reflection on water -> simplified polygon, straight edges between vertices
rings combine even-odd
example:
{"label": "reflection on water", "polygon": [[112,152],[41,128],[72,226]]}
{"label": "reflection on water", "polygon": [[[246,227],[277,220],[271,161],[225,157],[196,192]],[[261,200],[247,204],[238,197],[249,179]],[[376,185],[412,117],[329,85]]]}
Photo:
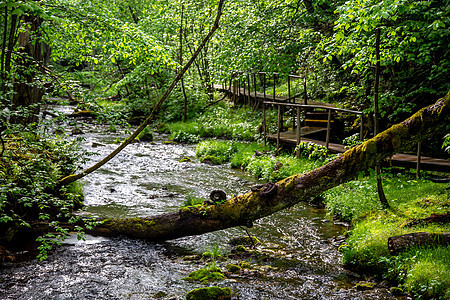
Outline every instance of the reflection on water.
{"label": "reflection on water", "polygon": [[[192,271],[204,265],[183,261],[183,255],[200,254],[217,244],[224,255],[230,252],[227,242],[231,237],[246,234],[240,227],[197,236],[183,238],[160,244],[123,238],[103,238],[88,236],[86,241],[79,241],[72,235],[61,247],[52,252],[47,261],[39,262],[35,260],[6,266],[0,269],[0,299],[151,299],[159,292],[164,292],[164,299],[184,299],[185,292],[204,285],[181,280]],[[255,226],[249,231],[263,242],[259,249],[272,258],[267,262],[251,262],[273,266],[277,269],[264,272],[244,273],[215,285],[230,287],[235,294],[234,299],[393,299],[384,287],[369,291],[357,291],[353,286],[363,278],[342,268],[337,247],[345,229],[327,220],[325,211],[304,204],[300,204],[292,208],[255,222]],[[257,181],[243,173],[225,166],[211,166],[199,163],[195,158],[194,146],[163,144],[165,136],[157,136],[155,143],[137,143],[130,145],[108,164],[84,180],[86,212],[105,217],[129,217],[153,215],[178,210],[188,192],[207,198],[211,190],[222,188],[229,196],[247,191]],[[90,124],[84,126],[85,147],[91,151],[100,153],[93,160],[98,160],[117,146],[113,144],[117,134],[102,134],[103,128]],[[183,157],[191,158],[192,162],[178,162]],[[238,261],[230,259],[218,264],[235,263]],[[93,142],[103,145],[93,147]]]}

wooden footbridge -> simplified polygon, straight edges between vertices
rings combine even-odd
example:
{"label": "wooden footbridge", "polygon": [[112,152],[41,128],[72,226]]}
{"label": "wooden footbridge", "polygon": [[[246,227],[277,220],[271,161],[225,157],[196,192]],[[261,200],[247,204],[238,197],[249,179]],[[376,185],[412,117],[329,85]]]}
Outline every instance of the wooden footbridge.
{"label": "wooden footbridge", "polygon": [[[225,83],[221,85],[214,85],[215,89],[223,92],[236,104],[248,105],[254,108],[262,108],[263,112],[262,126],[264,133],[264,141],[276,143],[277,149],[284,145],[288,145],[294,147],[301,142],[311,142],[325,147],[334,153],[342,153],[349,149],[343,145],[330,142],[330,135],[336,114],[353,114],[359,119],[360,129],[359,137],[363,138],[364,120],[363,112],[338,108],[331,104],[315,101],[308,99],[304,77],[289,74],[287,78],[288,86],[288,96],[276,95],[276,73],[271,74],[273,79],[272,94],[266,94],[266,72],[261,72],[245,76],[238,81],[234,75],[227,88]],[[418,142],[417,155],[403,154],[394,154],[388,164],[409,168],[416,168],[418,177],[421,169],[426,170],[450,173],[450,160],[425,157],[421,155],[421,142]],[[277,134],[267,134],[266,110],[272,107],[277,109]],[[302,93],[291,96],[291,79],[303,79],[303,89]],[[321,132],[326,132],[325,141],[311,138]],[[262,78],[259,92],[257,85],[257,76]]]}

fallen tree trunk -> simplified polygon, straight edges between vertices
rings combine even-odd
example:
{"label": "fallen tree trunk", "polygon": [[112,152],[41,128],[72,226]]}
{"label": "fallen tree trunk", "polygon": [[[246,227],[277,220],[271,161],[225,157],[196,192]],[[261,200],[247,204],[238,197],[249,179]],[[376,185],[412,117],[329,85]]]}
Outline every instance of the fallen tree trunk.
{"label": "fallen tree trunk", "polygon": [[388,242],[388,249],[392,255],[396,255],[401,252],[411,247],[416,246],[441,245],[450,245],[450,233],[440,233],[418,232],[397,236],[389,237]]}
{"label": "fallen tree trunk", "polygon": [[317,169],[307,173],[294,175],[274,184],[269,184],[233,198],[222,204],[184,208],[176,212],[151,217],[127,219],[106,219],[90,232],[97,235],[110,236],[121,235],[155,241],[169,240],[185,236],[197,235],[237,226],[244,226],[251,227],[253,221],[270,215],[276,212],[292,206],[302,201],[306,201],[329,189],[357,178],[359,172],[372,168],[381,162],[404,149],[415,146],[417,142],[438,132],[444,132],[449,121],[450,93],[434,104],[423,109],[401,123],[395,125],[362,144],[349,150],[339,157],[327,164]]}
{"label": "fallen tree trunk", "polygon": [[418,225],[422,225],[432,223],[439,223],[443,224],[448,223],[450,222],[450,212],[446,212],[448,213],[440,214],[432,214],[428,217],[421,219],[413,219],[406,224],[405,223],[405,227],[412,227]]}

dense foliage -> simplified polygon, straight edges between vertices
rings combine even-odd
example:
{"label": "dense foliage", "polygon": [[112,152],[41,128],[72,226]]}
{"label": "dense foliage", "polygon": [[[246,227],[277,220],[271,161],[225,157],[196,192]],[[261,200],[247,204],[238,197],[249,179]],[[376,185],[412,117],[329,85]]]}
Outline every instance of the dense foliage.
{"label": "dense foliage", "polygon": [[[197,154],[201,159],[214,163],[230,162],[233,167],[240,167],[263,179],[273,181],[320,166],[325,162],[326,150],[307,144],[299,145],[303,158],[299,160],[288,154],[276,155],[275,149],[254,143],[261,140],[261,112],[234,108],[217,103],[218,95],[214,94],[213,85],[234,79],[242,79],[256,72],[278,73],[276,93],[285,94],[285,80],[288,72],[305,78],[292,83],[292,90],[301,92],[305,83],[309,98],[333,103],[339,106],[372,112],[376,31],[381,33],[381,59],[380,107],[383,126],[395,123],[447,93],[450,88],[449,29],[450,0],[294,0],[267,1],[239,0],[226,2],[220,29],[206,45],[183,80],[162,107],[159,116],[160,128],[178,142],[198,142],[207,136],[249,141],[253,143],[207,140],[197,146]],[[56,180],[73,172],[82,157],[75,143],[59,137],[57,132],[41,113],[48,102],[72,103],[80,110],[92,110],[100,122],[110,123],[110,132],[115,132],[115,123],[139,122],[149,114],[175,74],[190,57],[210,27],[218,0],[165,0],[86,0],[5,0],[0,2],[0,135],[3,139],[0,160],[0,233],[4,240],[11,239],[17,228],[27,228],[34,220],[48,221],[61,238],[66,232],[59,222],[76,222],[71,212],[80,206],[80,191],[57,187]],[[442,286],[448,282],[448,271],[439,282],[427,282],[425,278],[438,275],[419,273],[419,269],[433,270],[434,263],[448,266],[448,260],[435,258],[448,255],[448,249],[408,254],[396,260],[385,256],[387,248],[374,238],[402,232],[399,228],[404,219],[379,209],[371,176],[330,190],[323,197],[331,212],[342,219],[356,222],[367,213],[371,217],[356,226],[343,253],[348,264],[382,267],[397,276],[407,290],[418,295],[433,297],[447,293]],[[414,181],[389,177],[385,188],[394,208],[412,218],[448,208],[443,190],[422,182],[416,190]],[[425,150],[441,153],[450,153],[450,134],[436,138]],[[55,240],[40,238],[42,259]],[[412,200],[401,197],[403,187],[421,196]],[[267,112],[267,118],[274,125],[275,112]],[[346,140],[349,146],[357,145],[354,135]]]}

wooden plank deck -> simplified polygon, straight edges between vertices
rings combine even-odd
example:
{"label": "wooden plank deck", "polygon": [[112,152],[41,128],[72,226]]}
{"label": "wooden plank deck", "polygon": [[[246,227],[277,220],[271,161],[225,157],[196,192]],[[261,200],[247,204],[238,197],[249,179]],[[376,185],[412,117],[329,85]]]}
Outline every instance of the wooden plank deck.
{"label": "wooden plank deck", "polygon": [[[435,171],[450,173],[450,160],[446,159],[430,158],[432,157],[421,156],[420,163],[420,167],[422,170]],[[387,164],[409,168],[417,168],[417,155],[403,154],[399,153],[392,156],[390,162]],[[297,142],[296,137],[296,131],[291,130],[284,132],[280,133],[280,143],[295,146]],[[344,145],[332,143],[329,143],[329,149],[334,153],[343,153],[348,150]],[[303,137],[302,135],[301,142],[311,142],[319,145],[326,146],[326,142]],[[268,141],[276,142],[277,138],[277,134],[272,134],[267,136]]]}

